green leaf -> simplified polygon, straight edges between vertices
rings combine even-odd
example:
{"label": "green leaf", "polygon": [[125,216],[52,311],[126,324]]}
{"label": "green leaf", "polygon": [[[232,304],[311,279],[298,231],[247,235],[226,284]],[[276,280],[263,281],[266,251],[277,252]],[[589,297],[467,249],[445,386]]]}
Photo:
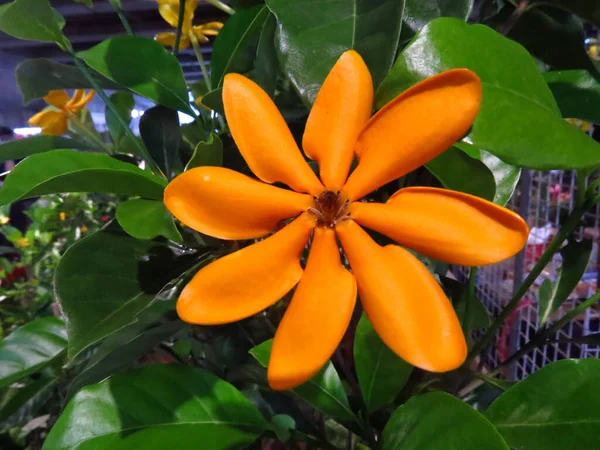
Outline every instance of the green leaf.
{"label": "green leaf", "polygon": [[544,1],[535,0],[532,4],[539,5],[552,5],[564,9],[577,15],[597,27],[600,27],[600,5],[598,2],[591,0],[542,0]]}
{"label": "green leaf", "polygon": [[85,192],[108,193],[139,196],[162,200],[163,192],[166,184],[164,180],[131,164],[120,161],[103,154],[85,153],[69,150],[55,150],[30,156],[17,165],[8,175],[0,190],[0,205],[8,204],[17,200],[48,194],[70,192]]}
{"label": "green leaf", "polygon": [[160,292],[192,265],[191,256],[178,257],[175,251],[164,245],[151,241],[135,239],[119,233],[108,231],[99,231],[77,242],[67,250],[58,263],[55,275],[55,291],[63,312],[67,318],[69,337],[68,357],[73,358],[83,350],[114,332],[135,321],[137,314],[149,306]]}
{"label": "green leaf", "polygon": [[404,0],[336,0],[319,3],[317,11],[314,0],[266,0],[267,5],[277,18],[278,26],[275,38],[278,57],[282,68],[306,104],[312,104],[325,78],[337,60],[345,50],[355,49],[364,58],[373,78],[374,86],[378,86],[392,65],[398,48],[404,5]]}
{"label": "green leaf", "polygon": [[57,149],[93,149],[90,144],[78,139],[68,138],[61,136],[38,135],[32,137],[5,142],[0,144],[0,162],[11,160],[19,160],[31,155]]}
{"label": "green leaf", "polygon": [[455,280],[445,277],[444,276],[443,281],[444,286],[452,299],[454,308],[466,335],[472,330],[489,327],[491,321],[488,311],[477,296],[471,297],[468,292],[467,286]]}
{"label": "green leaf", "polygon": [[552,314],[562,305],[577,286],[580,280],[585,272],[592,253],[592,240],[587,239],[579,242],[572,240],[564,247],[560,251],[562,258],[562,266],[558,273],[556,281],[553,283],[547,280],[550,284],[542,285],[539,294],[539,314],[540,326],[544,325]]}
{"label": "green leaf", "polygon": [[[481,25],[468,25],[459,20],[451,18],[440,18],[429,23],[402,52],[388,75],[376,93],[376,107],[380,108],[407,88],[428,77],[452,68],[468,68],[478,74],[482,81],[483,93],[481,108],[466,142],[490,152],[509,164],[543,170],[550,169],[573,169],[592,168],[600,164],[600,145],[562,119],[551,93],[529,54],[518,44],[505,38],[488,27]],[[544,131],[551,129],[552,133]]]}
{"label": "green leaf", "polygon": [[54,387],[57,380],[49,377],[40,377],[38,380],[18,388],[16,392],[5,402],[0,407],[0,422],[4,428],[7,420],[11,424],[24,425],[27,420],[27,417],[40,408],[48,397],[50,392]]}
{"label": "green leaf", "polygon": [[543,74],[557,102],[563,117],[580,119],[595,123],[600,123],[600,82],[587,71],[581,70],[571,70],[567,71],[547,72]]}
{"label": "green leaf", "polygon": [[207,141],[203,141],[198,143],[191,158],[190,159],[187,164],[185,170],[188,170],[196,167],[205,166],[223,166],[223,147],[222,142],[217,134],[211,133]]}
{"label": "green leaf", "polygon": [[275,92],[278,70],[278,63],[274,40],[277,22],[274,14],[270,14],[265,22],[261,32],[258,44],[256,56],[255,69],[254,74],[256,81],[269,96],[273,97]]}
{"label": "green leaf", "polygon": [[[134,108],[135,102],[133,94],[126,92],[115,92],[110,96],[110,100],[116,108],[120,117],[128,124],[131,122],[131,113]],[[116,114],[109,108],[105,106],[105,117],[108,130],[115,145],[118,145],[119,141],[125,134],[123,128],[119,122]]]}
{"label": "green leaf", "polygon": [[67,335],[63,321],[55,317],[48,317],[35,320],[14,330],[10,335],[0,341],[0,388],[4,387],[19,379],[36,372],[63,354],[67,345]]}
{"label": "green leaf", "polygon": [[496,189],[496,184],[495,179],[492,173],[484,163],[467,155],[467,154],[455,147],[452,147],[426,164],[427,169],[441,182],[444,187],[476,196],[492,201],[494,197]]}
{"label": "green leaf", "polygon": [[251,443],[266,429],[267,423],[255,407],[233,386],[204,370],[172,365],[152,365],[123,374],[115,375],[102,382],[85,388],[71,400],[46,439],[42,450],[110,449],[115,450],[129,450],[134,449],[161,450],[167,446],[181,450],[196,450],[200,447],[213,450],[223,450],[242,447]]}
{"label": "green leaf", "polygon": [[176,57],[171,54],[159,43],[150,38],[133,36],[118,36],[104,41],[90,49],[77,54],[89,66],[104,76],[159,104],[194,115],[194,113],[189,104],[187,88],[181,67]]}
{"label": "green leaf", "polygon": [[207,107],[219,113],[220,114],[224,115],[224,107],[222,97],[222,88],[217,88],[207,93],[202,99],[201,103]]}
{"label": "green leaf", "polygon": [[151,156],[165,174],[170,178],[173,170],[173,165],[177,156],[181,139],[178,114],[175,110],[161,106],[156,106],[146,111],[140,120],[139,128],[141,136]]}
{"label": "green leaf", "polygon": [[404,23],[413,33],[417,33],[428,23],[433,20],[440,17],[454,17],[466,21],[469,16],[473,6],[473,0],[406,0],[404,11]]}
{"label": "green leaf", "polygon": [[[339,376],[331,362],[327,362],[327,364],[311,379],[291,391],[296,395],[304,400],[314,408],[331,417],[343,420],[357,420],[349,405],[347,396]],[[250,350],[251,355],[264,367],[268,367],[272,343],[272,339],[266,341]]]}
{"label": "green leaf", "polygon": [[271,420],[271,425],[276,434],[279,439],[284,441],[290,439],[292,432],[296,427],[295,420],[291,416],[283,414],[279,414],[274,416]]}
{"label": "green leaf", "polygon": [[484,417],[467,404],[445,392],[435,392],[410,398],[407,403],[397,408],[387,423],[383,431],[381,449],[386,450],[418,450],[422,449],[433,450],[508,450],[509,448],[493,425]]}
{"label": "green leaf", "polygon": [[[24,103],[27,103],[34,99],[41,98],[47,95],[49,91],[54,90],[81,89],[91,89],[93,88],[87,79],[82,75],[80,70],[75,66],[59,63],[49,59],[44,58],[26,59],[18,65],[15,70],[15,77],[20,90],[24,98]],[[94,77],[101,87],[108,89],[123,89],[121,86],[94,72]]]}
{"label": "green leaf", "polygon": [[481,162],[486,165],[493,175],[496,186],[495,194],[493,200],[496,203],[503,206],[507,204],[512,197],[520,179],[521,169],[510,164],[506,163],[491,153],[481,149],[480,154]]}
{"label": "green leaf", "polygon": [[50,4],[48,0],[16,0],[0,8],[0,31],[19,39],[40,41],[47,42],[62,42],[64,38],[62,31],[65,23],[64,19]]}
{"label": "green leaf", "polygon": [[213,88],[222,86],[224,77],[228,73],[232,72],[239,73],[244,73],[252,70],[256,57],[259,38],[265,22],[269,15],[267,7],[263,5],[258,5],[250,8],[239,10],[228,19],[215,40],[211,60],[211,75],[213,82]]}
{"label": "green leaf", "polygon": [[542,368],[508,390],[493,402],[486,412],[487,417],[504,437],[511,447],[527,450],[562,450],[566,449],[593,450],[600,448],[600,434],[596,433],[600,425],[600,388],[598,381],[600,370],[600,360],[596,359],[561,360]]}
{"label": "green leaf", "polygon": [[412,371],[412,366],[403,360],[387,347],[377,334],[367,316],[363,314],[357,326],[354,344],[354,361],[363,398],[368,414],[392,402],[405,385]]}
{"label": "green leaf", "polygon": [[159,236],[163,236],[176,242],[182,243],[182,237],[174,222],[173,217],[162,201],[141,199],[133,199],[121,203],[117,206],[116,217],[123,230],[137,239],[151,240]]}

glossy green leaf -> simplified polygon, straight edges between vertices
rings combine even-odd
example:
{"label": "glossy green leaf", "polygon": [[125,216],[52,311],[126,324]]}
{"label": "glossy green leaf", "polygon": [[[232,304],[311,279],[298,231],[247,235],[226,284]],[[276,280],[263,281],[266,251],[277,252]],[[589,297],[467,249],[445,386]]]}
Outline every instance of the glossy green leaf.
{"label": "glossy green leaf", "polygon": [[69,337],[68,357],[73,358],[84,349],[131,323],[135,322],[137,314],[149,306],[159,293],[192,265],[192,256],[177,256],[176,251],[163,244],[145,240],[139,240],[117,232],[99,231],[77,242],[67,250],[57,265],[55,277],[55,291],[63,312],[67,318]]}
{"label": "glossy green leaf", "polygon": [[397,52],[405,0],[335,0],[320,2],[316,10],[314,0],[267,0],[266,4],[277,18],[278,26],[275,38],[278,57],[282,68],[305,103],[312,104],[327,74],[344,51],[354,49],[364,58],[373,78],[374,86],[379,84],[391,67]]}
{"label": "glossy green leaf", "polygon": [[140,134],[151,156],[165,174],[170,178],[173,171],[173,165],[178,154],[181,137],[179,126],[179,120],[177,111],[159,105],[147,110],[141,118],[139,126]]}
{"label": "glossy green leaf", "polygon": [[87,192],[108,193],[139,196],[162,200],[163,193],[166,182],[162,179],[131,164],[123,162],[103,154],[81,152],[69,150],[55,150],[30,156],[17,165],[8,175],[0,190],[0,206],[20,199],[55,193],[72,192]]}
{"label": "glossy green leaf", "polygon": [[[343,420],[355,420],[355,416],[349,405],[345,391],[339,376],[332,363],[328,362],[314,377],[291,391],[296,395],[304,400],[314,408],[331,417]],[[268,366],[272,344],[272,340],[268,340],[250,350],[253,357],[264,367]]]}
{"label": "glossy green leaf", "polygon": [[196,450],[200,447],[213,450],[223,450],[242,447],[254,441],[268,425],[260,413],[235,387],[204,370],[174,365],[151,365],[130,372],[113,376],[102,382],[85,388],[71,400],[44,442],[43,450],[86,450],[99,449],[122,450],[140,449],[151,450],[164,450],[167,442],[169,447],[180,450]]}
{"label": "glossy green leaf", "polygon": [[239,10],[228,19],[215,40],[210,63],[213,88],[222,86],[224,77],[228,72],[243,73],[252,70],[256,57],[259,38],[265,22],[269,15],[268,9],[263,5],[258,5],[250,8]]}
{"label": "glossy green leaf", "polygon": [[429,23],[402,52],[388,75],[376,93],[376,108],[381,107],[405,89],[428,77],[452,68],[470,68],[482,79],[483,93],[481,108],[466,141],[495,155],[504,161],[517,166],[538,169],[569,169],[592,168],[600,164],[600,145],[563,120],[550,91],[529,54],[518,44],[505,38],[488,27],[481,25],[468,25],[457,19],[449,18],[440,18]]}
{"label": "glossy green leaf", "polygon": [[90,144],[81,140],[59,136],[40,135],[6,142],[0,144],[0,162],[11,160],[19,160],[31,155],[58,149],[93,149]]}
{"label": "glossy green leaf", "polygon": [[64,18],[51,6],[49,0],[16,0],[6,5],[3,5],[0,9],[0,31],[19,39],[30,40],[34,40],[46,42],[62,42],[64,36],[62,32],[65,22]]}
{"label": "glossy green leaf", "polygon": [[202,104],[211,109],[217,112],[222,115],[224,115],[224,107],[222,97],[222,88],[218,88],[211,91],[206,94],[202,99]]}
{"label": "glossy green leaf", "polygon": [[260,36],[257,48],[255,67],[254,74],[255,80],[259,86],[273,98],[275,91],[279,64],[277,58],[277,54],[275,48],[275,34],[277,22],[274,15],[270,14],[265,21]]}
{"label": "glossy green leaf", "polygon": [[118,36],[104,41],[88,50],[77,53],[89,66],[104,76],[159,104],[194,115],[194,113],[189,104],[187,87],[181,67],[176,57],[166,50],[162,45],[150,38],[135,36]]}
{"label": "glossy green leaf", "polygon": [[563,117],[585,120],[595,123],[600,123],[600,82],[587,71],[581,70],[570,70],[566,71],[547,72],[543,74],[557,102]]}
{"label": "glossy green leaf", "polygon": [[[128,124],[131,122],[131,113],[134,108],[135,102],[133,94],[126,92],[115,92],[110,96],[110,100],[116,108],[120,117]],[[106,124],[110,135],[114,143],[118,146],[119,140],[126,134],[118,119],[117,115],[109,108],[105,106],[105,114]]]}
{"label": "glossy green leaf", "polygon": [[19,379],[38,371],[64,353],[67,345],[67,335],[64,323],[61,319],[54,317],[48,317],[35,320],[13,331],[6,337],[0,341],[0,388],[6,386]]}
{"label": "glossy green leaf", "polygon": [[493,202],[505,206],[512,197],[517,187],[521,173],[521,169],[513,165],[506,163],[491,153],[481,149],[480,154],[481,162],[486,165],[491,172],[495,180],[496,189]]}
{"label": "glossy green leaf", "polygon": [[57,381],[56,379],[48,377],[40,377],[39,379],[23,386],[18,387],[8,400],[0,405],[0,422],[3,428],[8,423],[12,425],[24,425],[28,418],[38,410],[48,399]]}
{"label": "glossy green leaf", "polygon": [[383,429],[381,450],[484,450],[510,450],[502,437],[490,422],[466,403],[444,392],[435,392],[410,398],[408,402],[396,409]]}
{"label": "glossy green leaf", "polygon": [[182,237],[174,222],[173,217],[162,201],[141,199],[133,199],[121,203],[117,206],[116,217],[123,230],[137,239],[151,240],[159,236],[163,236],[176,242],[182,242]]}
{"label": "glossy green leaf", "polygon": [[493,423],[511,447],[524,450],[563,450],[567,449],[594,450],[600,448],[600,436],[597,432],[600,426],[600,388],[598,381],[600,370],[600,359],[583,359],[581,360],[562,360],[542,368],[508,390],[492,403],[486,413],[487,418]]}
{"label": "glossy green leaf", "polygon": [[494,197],[496,189],[496,184],[495,179],[492,173],[484,163],[467,155],[467,154],[455,147],[452,147],[426,164],[427,169],[441,182],[443,186],[449,189],[458,191],[477,196],[492,201]]}
{"label": "glossy green leaf", "polygon": [[538,310],[539,314],[540,326],[544,325],[552,314],[562,305],[577,286],[580,280],[585,272],[592,253],[593,241],[588,239],[579,242],[574,240],[570,241],[566,246],[561,249],[560,253],[562,257],[562,266],[558,273],[556,281],[546,285],[544,289],[540,289],[539,298],[539,306]]}
{"label": "glossy green leaf", "polygon": [[[17,83],[24,99],[24,103],[28,103],[32,100],[46,96],[48,92],[52,90],[83,89],[92,89],[91,85],[78,68],[74,66],[56,62],[50,59],[42,58],[26,59],[17,66],[15,70],[15,75]],[[103,88],[110,89],[122,89],[121,86],[94,72],[95,79]]]}
{"label": "glossy green leaf", "polygon": [[222,142],[218,136],[213,133],[211,133],[207,141],[203,141],[198,143],[191,158],[188,162],[185,169],[186,170],[201,166],[223,166],[223,147]]}
{"label": "glossy green leaf", "polygon": [[414,33],[420,31],[426,24],[435,19],[441,17],[454,17],[466,21],[470,13],[473,6],[473,0],[406,0],[404,11],[404,24]]}
{"label": "glossy green leaf", "polygon": [[600,27],[600,4],[594,0],[534,0],[533,4],[542,5],[552,5],[566,10],[579,16],[597,27]]}
{"label": "glossy green leaf", "polygon": [[385,345],[377,334],[367,316],[363,314],[357,326],[354,344],[354,360],[363,399],[368,413],[372,412],[392,402],[405,385],[412,371],[412,366],[403,360]]}
{"label": "glossy green leaf", "polygon": [[296,427],[295,420],[291,416],[283,414],[279,414],[274,416],[271,420],[271,425],[277,436],[281,440],[287,440],[291,438],[292,432]]}

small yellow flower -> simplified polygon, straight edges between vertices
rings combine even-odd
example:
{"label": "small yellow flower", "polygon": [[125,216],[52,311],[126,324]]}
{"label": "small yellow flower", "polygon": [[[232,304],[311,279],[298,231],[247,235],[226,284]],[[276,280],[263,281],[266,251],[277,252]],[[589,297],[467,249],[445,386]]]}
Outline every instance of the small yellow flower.
{"label": "small yellow flower", "polygon": [[46,109],[38,113],[29,119],[29,126],[41,127],[41,133],[47,135],[62,135],[67,131],[68,125],[68,117],[72,114],[81,110],[93,99],[96,91],[88,91],[87,93],[81,89],[77,89],[72,97],[69,99],[67,92],[63,90],[51,90],[43,99],[50,105],[58,109],[58,111],[50,109]]}
{"label": "small yellow flower", "polygon": [[22,238],[18,238],[15,242],[15,246],[18,248],[24,248],[29,246],[30,244],[30,242],[28,238],[26,237],[20,237]]}
{"label": "small yellow flower", "polygon": [[35,286],[39,285],[40,283],[39,279],[35,278],[31,280],[31,284]]}
{"label": "small yellow flower", "polygon": [[86,225],[82,225],[80,228],[81,232],[83,233],[87,233],[88,231],[88,227]]}
{"label": "small yellow flower", "polygon": [[10,222],[10,218],[6,216],[2,215],[0,217],[0,225],[4,225]]}
{"label": "small yellow flower", "polygon": [[59,215],[59,220],[61,221],[65,221],[66,219],[66,213],[64,212],[60,212]]}

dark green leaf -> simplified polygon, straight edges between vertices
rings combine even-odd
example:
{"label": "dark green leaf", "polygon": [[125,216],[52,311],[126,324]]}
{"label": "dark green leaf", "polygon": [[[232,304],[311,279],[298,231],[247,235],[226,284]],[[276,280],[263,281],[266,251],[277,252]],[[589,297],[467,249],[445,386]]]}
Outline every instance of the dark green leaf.
{"label": "dark green leaf", "polygon": [[77,54],[91,67],[106,77],[159,104],[194,115],[193,111],[189,105],[187,87],[181,67],[176,57],[171,54],[159,43],[150,38],[134,36],[118,36],[104,41],[90,49]]}
{"label": "dark green leaf", "polygon": [[61,42],[64,38],[62,31],[65,23],[64,19],[50,4],[48,0],[16,0],[6,5],[3,5],[0,9],[0,31],[19,39],[49,42]]}
{"label": "dark green leaf", "polygon": [[55,150],[30,156],[17,165],[6,178],[0,190],[0,206],[20,199],[55,193],[72,192],[87,192],[108,193],[139,196],[162,200],[165,184],[164,180],[131,164],[119,161],[104,154],[86,153],[69,150]]}
{"label": "dark green leaf", "polygon": [[0,388],[6,386],[19,379],[36,372],[63,354],[67,345],[67,335],[63,321],[55,317],[48,317],[35,320],[15,330],[5,338],[0,341]]}
{"label": "dark green leaf", "polygon": [[363,314],[357,326],[354,345],[354,360],[364,402],[368,413],[372,412],[392,402],[405,385],[412,371],[412,366],[403,360],[387,347],[377,334],[367,316]]}
{"label": "dark green leaf", "polygon": [[58,149],[92,149],[89,143],[76,139],[68,138],[61,136],[38,135],[32,137],[5,142],[0,144],[0,162],[11,160],[19,160],[31,155]]}
{"label": "dark green leaf", "polygon": [[567,71],[547,72],[543,74],[557,102],[563,117],[585,120],[595,123],[600,123],[600,81],[593,76],[588,71],[578,70]]}
{"label": "dark green leaf", "polygon": [[577,286],[586,269],[591,256],[592,248],[592,240],[584,240],[579,242],[572,240],[564,247],[560,251],[562,258],[562,265],[555,282],[545,286],[544,289],[540,289],[539,298],[539,314],[540,326],[544,325],[552,314],[562,305]]}
{"label": "dark green leaf", "polygon": [[215,40],[211,61],[211,75],[213,82],[213,88],[222,87],[224,75],[231,72],[244,73],[252,70],[257,53],[258,41],[266,19],[270,15],[265,5],[258,5],[251,8],[239,10],[228,19]]}
{"label": "dark green leaf", "polygon": [[178,257],[170,247],[150,241],[135,239],[119,233],[107,231],[99,231],[79,241],[69,248],[60,260],[56,269],[55,280],[55,290],[63,312],[67,318],[69,337],[69,357],[73,358],[81,351],[112,333],[135,321],[138,313],[148,307],[155,298],[170,282],[183,273],[191,266],[190,257]]}
{"label": "dark green leaf", "polygon": [[202,99],[202,104],[211,109],[219,113],[220,114],[224,115],[224,109],[222,97],[222,88],[218,88],[206,94]]}
{"label": "dark green leaf", "polygon": [[591,168],[600,164],[600,145],[562,119],[552,95],[529,54],[518,44],[507,39],[486,26],[480,25],[468,25],[459,20],[450,18],[439,18],[428,24],[402,53],[376,94],[376,108],[381,107],[405,89],[430,76],[452,68],[469,68],[480,76],[484,88],[481,108],[470,133],[466,141],[495,155],[507,163],[541,170],[562,168],[567,169]]}
{"label": "dark green leaf", "polygon": [[195,99],[202,97],[208,92],[208,89],[205,80],[200,80],[196,82],[189,85],[189,87],[191,91],[194,98]]}
{"label": "dark green leaf", "polygon": [[118,450],[144,449],[149,450],[164,450],[167,442],[169,447],[180,450],[196,450],[200,447],[213,450],[223,450],[242,447],[254,441],[268,425],[256,408],[232,385],[203,370],[171,365],[151,365],[134,371],[113,376],[98,384],[86,387],[71,400],[46,439],[43,450],[103,449]]}
{"label": "dark green leaf", "polygon": [[277,22],[274,15],[270,14],[264,23],[260,36],[257,49],[255,68],[254,74],[256,81],[264,91],[272,97],[274,96],[277,78],[278,68],[278,63],[274,40],[275,40],[275,33]]}
{"label": "dark green leaf", "polygon": [[600,4],[594,0],[536,0],[531,3],[543,5],[552,5],[566,10],[579,16],[597,27],[600,27]]}
{"label": "dark green leaf", "polygon": [[494,198],[496,187],[496,183],[493,174],[484,163],[467,155],[467,154],[455,147],[452,147],[426,164],[427,168],[442,184],[446,188],[474,195],[492,201]]}
{"label": "dark green leaf", "polygon": [[279,414],[274,416],[271,420],[271,424],[279,440],[289,440],[291,436],[292,432],[296,427],[295,420],[291,416],[283,414]]}
{"label": "dark green leaf", "polygon": [[375,87],[381,82],[392,65],[398,46],[404,6],[404,0],[336,0],[319,3],[317,11],[314,0],[266,0],[267,5],[277,18],[278,24],[275,40],[279,60],[284,71],[306,104],[312,104],[322,83],[337,60],[344,51],[353,49],[361,54],[370,70]]}
{"label": "dark green leaf", "polygon": [[[332,363],[328,362],[315,376],[305,383],[290,391],[304,400],[316,409],[332,417],[343,420],[355,420],[355,416],[349,405],[348,400],[341,381]],[[268,366],[272,344],[272,340],[268,340],[253,348],[250,352],[255,359],[264,367]]]}
{"label": "dark green leaf", "polygon": [[588,450],[597,450],[600,446],[600,434],[596,433],[600,425],[600,387],[598,381],[600,370],[600,359],[583,359],[581,360],[562,360],[542,368],[508,390],[492,403],[486,413],[487,418],[493,423],[511,447],[527,450],[563,450],[567,449]]}
{"label": "dark green leaf", "polygon": [[[126,92],[115,92],[110,97],[110,99],[118,111],[119,116],[128,124],[131,122],[131,113],[134,108],[135,102],[133,94]],[[113,141],[117,145],[125,133],[117,117],[110,108],[106,107],[105,112],[106,125]]]}
{"label": "dark green leaf", "polygon": [[503,206],[508,203],[517,187],[520,177],[521,169],[510,164],[506,163],[494,155],[482,149],[480,153],[481,162],[486,165],[493,175],[495,180],[496,188],[493,201]]}
{"label": "dark green leaf", "polygon": [[467,404],[456,398],[444,392],[435,392],[411,398],[408,402],[397,409],[386,424],[382,436],[382,450],[418,450],[422,449],[433,450],[508,450],[509,448],[493,425],[484,417]]}
{"label": "dark green leaf", "polygon": [[182,238],[174,222],[173,217],[162,201],[141,199],[132,199],[118,204],[116,215],[117,219],[123,230],[137,239],[151,240],[159,236],[163,236],[176,242],[182,242]]}
{"label": "dark green leaf", "polygon": [[219,137],[213,133],[211,133],[207,141],[203,141],[198,143],[192,156],[186,166],[186,170],[201,166],[223,166],[223,146]]}
{"label": "dark green leaf", "polygon": [[[42,405],[47,400],[49,393],[54,387],[57,379],[42,377],[31,383],[21,387],[4,403],[0,407],[0,423],[7,421],[11,424],[24,425],[28,417],[35,413]],[[2,424],[3,429],[6,424]]]}
{"label": "dark green leaf", "polygon": [[[47,95],[49,91],[53,90],[80,89],[91,89],[92,87],[88,80],[82,75],[80,70],[74,66],[56,62],[52,60],[43,58],[25,60],[18,65],[15,71],[15,76],[20,90],[23,95],[25,104],[34,99],[41,98]],[[94,72],[94,76],[102,88],[111,89],[122,89],[122,87],[115,83]]]}
{"label": "dark green leaf", "polygon": [[473,6],[473,0],[405,0],[404,23],[414,34],[420,31],[426,24],[435,19],[441,17],[454,17],[466,21],[470,13]]}
{"label": "dark green leaf", "polygon": [[488,311],[482,303],[476,296],[471,297],[468,292],[467,286],[455,280],[445,277],[443,281],[444,286],[448,292],[451,299],[457,315],[466,334],[475,329],[484,328],[490,326],[490,319]]}
{"label": "dark green leaf", "polygon": [[173,165],[178,153],[181,137],[179,127],[179,120],[177,111],[161,106],[157,106],[146,111],[140,120],[139,128],[141,136],[151,156],[168,178],[171,178]]}

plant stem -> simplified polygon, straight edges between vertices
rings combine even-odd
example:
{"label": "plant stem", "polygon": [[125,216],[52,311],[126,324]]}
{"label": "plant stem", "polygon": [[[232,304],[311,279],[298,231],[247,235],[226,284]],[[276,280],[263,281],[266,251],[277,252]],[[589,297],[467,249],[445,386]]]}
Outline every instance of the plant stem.
{"label": "plant stem", "polygon": [[586,185],[587,183],[587,172],[581,171],[576,171],[576,184],[575,203],[576,207],[582,207],[586,199],[587,189]]}
{"label": "plant stem", "polygon": [[103,90],[98,81],[94,78],[84,62],[71,50],[70,52],[75,64],[80,70],[84,76],[88,81],[114,115],[126,134],[131,138],[143,158],[147,163],[151,170],[164,178],[165,176],[150,155],[145,147],[133,133],[129,126],[124,120],[115,106]]}
{"label": "plant stem", "polygon": [[135,35],[124,13],[124,11],[121,6],[117,0],[109,0],[110,4],[117,14],[122,24],[128,35],[133,36]]}
{"label": "plant stem", "polygon": [[197,39],[193,32],[189,32],[189,37],[197,59],[200,66],[201,70],[208,92],[212,91],[210,76],[207,69],[205,61],[202,54],[201,48]]}
{"label": "plant stem", "polygon": [[498,31],[505,36],[507,36],[522,16],[529,8],[529,0],[523,0],[517,5],[516,5],[515,9],[511,15],[504,24],[500,27]]}
{"label": "plant stem", "polygon": [[515,294],[483,336],[479,342],[477,342],[471,350],[467,359],[467,363],[474,357],[487,347],[508,316],[516,309],[521,299],[526,293],[556,252],[559,251],[563,243],[568,237],[578,226],[585,209],[583,208],[575,208],[570,214],[562,227],[552,240],[533,268],[529,273]]}
{"label": "plant stem", "polygon": [[204,0],[208,3],[214,6],[228,14],[231,15],[235,13],[235,10],[226,4],[218,0]]}
{"label": "plant stem", "polygon": [[178,21],[175,38],[175,41],[173,49],[173,56],[177,56],[179,51],[182,29],[185,13],[185,8],[186,0],[179,0],[179,8]]}
{"label": "plant stem", "polygon": [[74,126],[75,129],[83,134],[87,138],[95,144],[99,145],[108,155],[114,154],[114,149],[101,140],[101,138],[89,130],[80,120],[75,113],[69,115],[69,119]]}

